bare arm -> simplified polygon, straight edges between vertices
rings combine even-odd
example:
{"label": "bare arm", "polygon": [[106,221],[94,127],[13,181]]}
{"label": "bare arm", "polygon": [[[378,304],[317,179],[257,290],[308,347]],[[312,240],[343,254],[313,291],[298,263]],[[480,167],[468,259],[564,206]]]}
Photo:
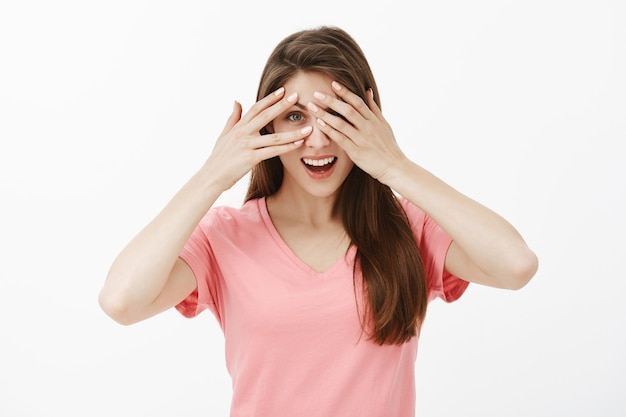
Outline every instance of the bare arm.
{"label": "bare arm", "polygon": [[203,215],[221,194],[220,187],[211,184],[202,169],[179,191],[158,215],[121,251],[112,264],[99,297],[99,302],[103,310],[116,321],[123,324],[131,324],[159,313],[180,302],[196,288],[196,281],[191,270],[178,256],[189,237]]}
{"label": "bare arm", "polygon": [[518,289],[522,287],[530,280],[537,270],[537,258],[528,247],[516,229],[502,217],[486,207],[459,192],[432,174],[411,161],[406,160],[389,173],[386,180],[390,186],[414,204],[421,208],[441,226],[453,239],[446,258],[446,269],[451,273],[465,280],[499,288]]}
{"label": "bare arm", "polygon": [[100,307],[111,317],[121,324],[131,324],[159,313],[179,303],[196,288],[196,281],[190,268],[179,257],[181,250],[202,218],[222,193],[233,185],[258,162],[282,154],[302,144],[301,140],[309,134],[310,130],[288,132],[261,136],[258,131],[294,103],[297,97],[283,98],[284,90],[280,89],[257,102],[242,119],[240,105],[236,102],[232,113],[209,158],[201,168],[177,193],[155,218],[123,249],[113,262],[99,295]]}
{"label": "bare arm", "polygon": [[316,114],[321,129],[342,147],[359,167],[406,198],[430,216],[452,237],[453,241],[446,258],[446,270],[465,280],[495,287],[514,289],[522,288],[535,274],[538,264],[537,258],[512,225],[496,213],[464,195],[407,158],[397,145],[392,131],[374,100],[370,89],[366,101],[334,82],[332,87],[339,98],[323,95],[315,96],[324,104],[345,117],[350,123],[324,110],[311,108]]}

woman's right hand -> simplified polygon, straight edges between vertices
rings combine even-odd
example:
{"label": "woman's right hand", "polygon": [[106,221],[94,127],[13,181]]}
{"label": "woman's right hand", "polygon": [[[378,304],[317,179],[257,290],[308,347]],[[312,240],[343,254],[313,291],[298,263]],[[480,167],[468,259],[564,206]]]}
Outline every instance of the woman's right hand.
{"label": "woman's right hand", "polygon": [[302,129],[288,132],[261,135],[260,130],[268,125],[279,115],[295,104],[297,100],[297,93],[293,93],[288,97],[284,97],[286,91],[282,87],[255,103],[243,117],[241,103],[234,102],[233,111],[227,122],[203,168],[211,171],[223,191],[230,188],[259,162],[280,155],[296,148],[304,142],[304,138],[311,132],[312,128],[308,126]]}
{"label": "woman's right hand", "polygon": [[186,263],[179,258],[179,254],[197,225],[222,192],[231,187],[256,164],[261,161],[295,149],[302,144],[311,129],[263,135],[258,132],[297,101],[297,93],[284,98],[285,91],[281,88],[254,104],[242,118],[241,104],[236,103],[223,131],[217,141],[211,154],[201,169],[187,182],[161,211],[122,251],[113,262],[99,296],[100,304],[105,312],[120,323],[130,324],[152,316],[177,304],[195,289],[196,283],[193,273]]}

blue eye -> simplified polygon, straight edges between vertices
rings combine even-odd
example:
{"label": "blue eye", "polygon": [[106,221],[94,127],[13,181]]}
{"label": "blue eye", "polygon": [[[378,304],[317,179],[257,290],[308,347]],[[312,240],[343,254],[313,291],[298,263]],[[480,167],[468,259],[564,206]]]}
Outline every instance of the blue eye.
{"label": "blue eye", "polygon": [[302,113],[296,112],[292,112],[287,115],[287,120],[291,121],[292,122],[299,122],[304,120],[304,116]]}

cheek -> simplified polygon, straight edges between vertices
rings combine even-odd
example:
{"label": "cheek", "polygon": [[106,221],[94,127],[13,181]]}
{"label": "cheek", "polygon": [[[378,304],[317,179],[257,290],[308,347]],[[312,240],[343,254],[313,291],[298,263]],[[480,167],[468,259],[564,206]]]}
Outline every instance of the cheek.
{"label": "cheek", "polygon": [[345,166],[344,171],[346,176],[350,173],[352,169],[355,165],[353,161],[349,158],[347,154],[344,153],[342,156],[342,160],[346,161],[345,162]]}
{"label": "cheek", "polygon": [[347,177],[351,171],[355,164],[352,161],[345,153],[338,154],[339,160],[336,166],[337,173],[342,177]]}
{"label": "cheek", "polygon": [[344,162],[346,166],[348,166],[351,168],[354,164],[346,152],[337,145],[337,146],[339,149],[337,153],[337,155],[340,159],[340,160]]}
{"label": "cheek", "polygon": [[297,149],[293,150],[283,154],[279,155],[279,158],[283,165],[284,166],[293,166],[301,163],[299,153],[298,155]]}
{"label": "cheek", "polygon": [[351,171],[354,166],[354,163],[351,161],[350,161],[345,165],[344,172],[345,176],[347,177],[347,176]]}

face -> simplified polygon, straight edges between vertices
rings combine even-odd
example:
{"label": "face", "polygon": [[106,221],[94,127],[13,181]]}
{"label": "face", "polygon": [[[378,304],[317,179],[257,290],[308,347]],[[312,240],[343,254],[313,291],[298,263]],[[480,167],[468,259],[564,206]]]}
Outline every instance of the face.
{"label": "face", "polygon": [[284,176],[282,188],[299,190],[314,196],[323,197],[333,196],[342,184],[352,169],[353,163],[339,146],[318,129],[316,117],[308,111],[307,104],[311,101],[324,110],[324,106],[312,95],[317,91],[329,95],[336,96],[331,87],[331,79],[323,74],[315,73],[299,72],[284,85],[287,96],[298,92],[298,102],[285,112],[278,116],[272,123],[271,130],[276,133],[298,130],[308,126],[312,126],[312,132],[305,140],[304,144],[293,151],[279,156],[284,168]]}

